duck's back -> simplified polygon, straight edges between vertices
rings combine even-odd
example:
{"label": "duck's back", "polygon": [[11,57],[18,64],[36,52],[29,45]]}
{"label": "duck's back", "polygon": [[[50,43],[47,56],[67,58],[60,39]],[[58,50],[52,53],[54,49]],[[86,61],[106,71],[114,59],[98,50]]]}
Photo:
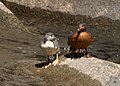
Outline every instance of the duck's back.
{"label": "duck's back", "polygon": [[71,45],[73,47],[71,48],[78,49],[83,49],[87,48],[90,43],[92,42],[92,38],[90,34],[86,32],[81,32],[78,36],[78,32],[76,30],[76,32],[72,34],[68,40],[68,45]]}

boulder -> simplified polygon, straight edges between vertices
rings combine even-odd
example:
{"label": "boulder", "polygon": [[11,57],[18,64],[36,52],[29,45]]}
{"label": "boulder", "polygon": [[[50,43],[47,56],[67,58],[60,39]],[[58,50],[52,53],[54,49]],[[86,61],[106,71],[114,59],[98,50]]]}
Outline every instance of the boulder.
{"label": "boulder", "polygon": [[46,9],[52,11],[57,11],[62,12],[69,13],[73,15],[84,15],[94,17],[104,16],[110,18],[114,20],[116,20],[120,19],[120,10],[119,12],[120,8],[120,1],[118,0],[103,0],[105,1],[97,0],[83,0],[85,1],[81,0],[28,0],[30,1],[26,0],[5,0],[3,1],[12,2],[18,4],[23,5],[27,7],[30,7],[31,9],[34,8]]}
{"label": "boulder", "polygon": [[[41,67],[42,60],[46,61],[45,56],[42,55],[42,52],[39,46],[41,35],[34,34],[27,29],[21,22],[14,14],[5,6],[10,5],[3,1],[5,1],[5,0],[1,0],[3,3],[0,2],[0,85],[3,86],[14,86],[12,85],[21,86],[64,86],[114,86],[119,86],[120,84],[120,65],[110,62],[98,59],[93,57],[91,58],[80,58],[74,59],[66,58],[63,56],[59,57],[61,58],[65,58],[63,61],[62,59],[60,64],[56,66],[52,66],[52,65],[45,69]],[[74,8],[70,8],[71,4],[68,4],[68,8],[65,9],[65,11],[64,10],[64,5],[66,8],[66,3],[62,3],[65,1],[61,0],[57,1],[52,2],[51,0],[51,5],[54,7],[53,3],[59,3],[58,7],[54,8],[49,7],[50,2],[50,0],[48,5],[46,7],[46,5],[48,1],[46,0],[39,0],[39,3],[34,0],[27,1],[23,0],[7,0],[19,4],[24,5],[28,7],[33,8],[36,6],[41,8],[44,9],[48,9],[55,12],[57,8],[64,4],[63,8],[62,9],[56,11],[59,11],[64,12],[75,13],[66,9],[73,9]],[[45,2],[45,7],[43,3],[43,2]],[[77,2],[75,1],[70,1],[73,2]],[[44,7],[39,7],[41,6],[43,6]],[[61,5],[60,3],[62,1]]]}
{"label": "boulder", "polygon": [[93,79],[97,80],[101,82],[101,86],[119,86],[120,84],[120,65],[118,64],[117,64],[110,62],[102,60],[92,57],[93,58],[85,58],[75,59],[71,59],[69,58],[64,61],[61,62],[60,65],[66,65],[79,71],[79,73],[82,73],[88,75]]}

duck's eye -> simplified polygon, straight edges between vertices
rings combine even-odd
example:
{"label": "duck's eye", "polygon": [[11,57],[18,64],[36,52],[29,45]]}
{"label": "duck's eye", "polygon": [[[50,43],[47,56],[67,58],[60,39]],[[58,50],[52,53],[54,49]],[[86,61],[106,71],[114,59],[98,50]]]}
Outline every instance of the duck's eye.
{"label": "duck's eye", "polygon": [[53,38],[53,41],[55,41],[55,38]]}
{"label": "duck's eye", "polygon": [[46,40],[44,40],[43,43],[46,43]]}

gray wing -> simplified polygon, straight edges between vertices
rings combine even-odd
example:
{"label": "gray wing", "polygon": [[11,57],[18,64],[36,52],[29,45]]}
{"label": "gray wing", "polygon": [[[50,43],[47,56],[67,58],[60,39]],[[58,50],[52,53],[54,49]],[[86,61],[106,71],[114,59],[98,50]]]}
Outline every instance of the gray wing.
{"label": "gray wing", "polygon": [[57,47],[57,51],[60,52],[60,46],[58,40],[57,39],[53,41],[53,42],[55,46],[56,49]]}
{"label": "gray wing", "polygon": [[42,37],[41,40],[40,45],[45,43],[47,40],[45,37]]}

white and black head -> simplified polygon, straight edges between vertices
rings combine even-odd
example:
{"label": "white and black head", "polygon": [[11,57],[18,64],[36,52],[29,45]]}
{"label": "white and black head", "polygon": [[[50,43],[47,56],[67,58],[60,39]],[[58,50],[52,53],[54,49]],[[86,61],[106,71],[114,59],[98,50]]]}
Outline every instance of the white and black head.
{"label": "white and black head", "polygon": [[48,41],[52,41],[57,40],[57,39],[53,33],[50,32],[45,35],[45,39]]}
{"label": "white and black head", "polygon": [[78,31],[86,30],[86,23],[81,23],[80,22]]}

